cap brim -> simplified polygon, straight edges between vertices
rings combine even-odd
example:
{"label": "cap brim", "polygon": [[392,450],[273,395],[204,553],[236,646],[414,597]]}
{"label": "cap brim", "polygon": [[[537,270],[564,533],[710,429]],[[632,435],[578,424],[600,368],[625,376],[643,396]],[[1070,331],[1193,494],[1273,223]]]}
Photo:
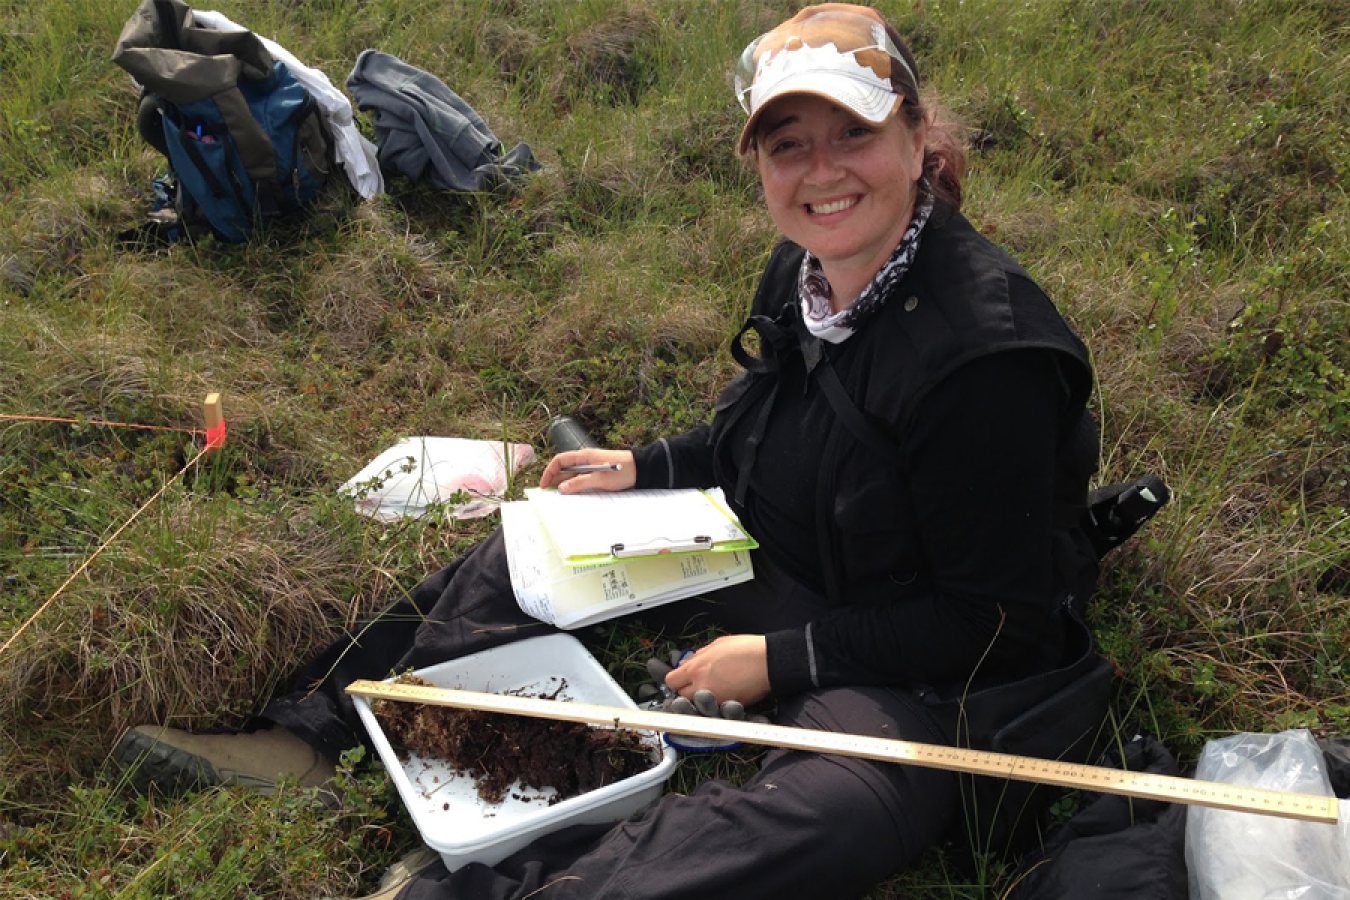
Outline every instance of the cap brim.
{"label": "cap brim", "polygon": [[813,95],[837,104],[865,122],[876,125],[883,125],[895,116],[903,100],[900,95],[881,87],[864,84],[855,78],[844,74],[823,72],[816,70],[784,78],[762,97],[757,98],[758,104],[744,126],[738,144],[738,153],[743,155],[749,151],[760,115],[775,101],[787,95]]}

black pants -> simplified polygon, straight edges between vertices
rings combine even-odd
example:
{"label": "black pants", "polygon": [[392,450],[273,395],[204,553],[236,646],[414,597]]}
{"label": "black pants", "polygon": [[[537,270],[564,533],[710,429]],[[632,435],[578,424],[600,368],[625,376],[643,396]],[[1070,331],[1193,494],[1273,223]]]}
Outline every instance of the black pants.
{"label": "black pants", "polygon": [[[400,895],[401,899],[520,900],[547,886],[540,900],[621,898],[644,900],[687,898],[857,898],[939,840],[956,819],[961,795],[956,776],[941,771],[785,750],[772,750],[757,775],[742,788],[709,781],[690,795],[667,794],[645,811],[615,826],[575,826],[547,836],[492,868],[473,863],[450,874],[437,863]],[[355,636],[330,648],[302,672],[295,691],[270,703],[262,715],[296,733],[334,759],[364,734],[344,686],[357,678],[383,678],[393,669],[419,668],[553,629],[518,611],[511,589],[500,531],[428,580]],[[778,724],[930,743],[955,740],[954,719],[928,708],[909,691],[879,686],[817,690],[779,701]],[[753,581],[650,611],[644,620],[656,628],[678,628],[701,621],[738,633],[760,633],[802,624],[820,612],[826,601],[769,566],[761,556]]]}

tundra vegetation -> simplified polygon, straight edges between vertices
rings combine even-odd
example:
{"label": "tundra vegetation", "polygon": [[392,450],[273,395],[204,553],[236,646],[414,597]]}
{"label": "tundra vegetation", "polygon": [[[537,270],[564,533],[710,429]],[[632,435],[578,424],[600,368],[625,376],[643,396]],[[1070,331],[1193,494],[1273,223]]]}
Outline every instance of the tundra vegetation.
{"label": "tundra vegetation", "polygon": [[[135,133],[136,89],[109,56],[135,0],[0,2],[0,414],[77,417],[78,425],[0,419],[0,640],[8,639],[100,544],[196,453],[188,434],[89,425],[91,419],[193,428],[207,392],[224,395],[229,444],[184,474],[0,656],[0,897],[309,897],[360,893],[417,839],[377,760],[348,759],[338,809],[325,809],[292,784],[272,798],[219,789],[177,799],[135,796],[106,759],[121,728],[146,721],[196,728],[237,727],[296,664],[483,536],[492,520],[374,523],[356,515],[335,488],[401,435],[424,434],[532,442],[546,458],[545,425],[552,414],[573,413],[606,445],[631,445],[702,422],[733,367],[724,346],[741,321],[774,236],[752,172],[733,153],[742,115],[731,94],[730,67],[744,43],[796,9],[785,1],[239,0],[221,8],[342,84],[360,50],[380,48],[436,75],[473,105],[507,146],[528,141],[544,165],[516,191],[460,196],[397,178],[371,203],[334,193],[301,222],[267,229],[248,243],[156,245],[135,237],[163,162]],[[1208,739],[1238,731],[1350,732],[1350,236],[1350,6],[1335,0],[1044,0],[886,1],[883,10],[910,40],[930,85],[971,140],[967,215],[1049,289],[1095,355],[1104,483],[1158,472],[1176,492],[1171,506],[1107,563],[1090,618],[1120,675],[1111,728],[1122,739],[1148,732],[1190,762]],[[998,898],[1011,886],[1014,862],[986,853],[968,861],[955,840],[872,897]],[[639,681],[649,647],[621,625],[609,628],[604,662],[624,681]],[[745,772],[751,753],[683,763],[679,783]]]}

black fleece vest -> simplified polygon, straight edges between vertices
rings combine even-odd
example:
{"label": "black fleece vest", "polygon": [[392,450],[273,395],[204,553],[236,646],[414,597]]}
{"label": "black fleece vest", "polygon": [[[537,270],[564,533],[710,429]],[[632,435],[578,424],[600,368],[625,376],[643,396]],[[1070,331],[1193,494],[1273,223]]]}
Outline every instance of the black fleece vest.
{"label": "black fleece vest", "polygon": [[[1012,349],[1039,348],[1054,351],[1063,386],[1062,425],[1055,496],[1058,524],[1067,531],[1075,531],[1097,461],[1097,429],[1085,408],[1093,380],[1087,351],[1045,294],[1013,259],[978,233],[961,214],[939,207],[926,227],[915,262],[874,317],[849,339],[855,359],[841,380],[844,393],[883,443],[862,441],[845,423],[826,434],[817,490],[817,532],[826,594],[837,603],[866,601],[872,584],[883,593],[915,574],[922,566],[905,496],[899,454],[910,418],[926,394],[957,368],[981,356]],[[821,349],[800,328],[798,275],[804,250],[784,241],[772,253],[756,293],[748,326],[760,332],[762,355],[753,359],[735,342],[732,351],[747,369],[720,397],[711,429],[718,484],[746,486],[742,463],[753,463],[754,445],[732,447],[724,439],[732,425],[747,415],[767,422],[780,367],[806,367],[813,390],[820,390]],[[1057,567],[1064,594],[1083,593],[1075,572],[1090,561],[1077,559],[1077,539],[1067,534]],[[894,521],[878,519],[878,512],[893,511]],[[887,445],[896,449],[879,460]]]}

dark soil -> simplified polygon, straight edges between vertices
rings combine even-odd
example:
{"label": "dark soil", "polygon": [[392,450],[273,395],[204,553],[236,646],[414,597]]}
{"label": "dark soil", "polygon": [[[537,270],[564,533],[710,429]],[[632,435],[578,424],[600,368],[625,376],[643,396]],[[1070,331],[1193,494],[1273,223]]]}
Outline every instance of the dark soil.
{"label": "dark soil", "polygon": [[[501,802],[515,779],[532,790],[550,786],[557,791],[553,803],[635,775],[652,767],[651,750],[635,732],[591,727],[585,724],[379,699],[371,707],[393,745],[426,758],[441,759],[475,777],[479,798],[492,803]],[[404,678],[407,683],[430,684],[417,678]]]}

